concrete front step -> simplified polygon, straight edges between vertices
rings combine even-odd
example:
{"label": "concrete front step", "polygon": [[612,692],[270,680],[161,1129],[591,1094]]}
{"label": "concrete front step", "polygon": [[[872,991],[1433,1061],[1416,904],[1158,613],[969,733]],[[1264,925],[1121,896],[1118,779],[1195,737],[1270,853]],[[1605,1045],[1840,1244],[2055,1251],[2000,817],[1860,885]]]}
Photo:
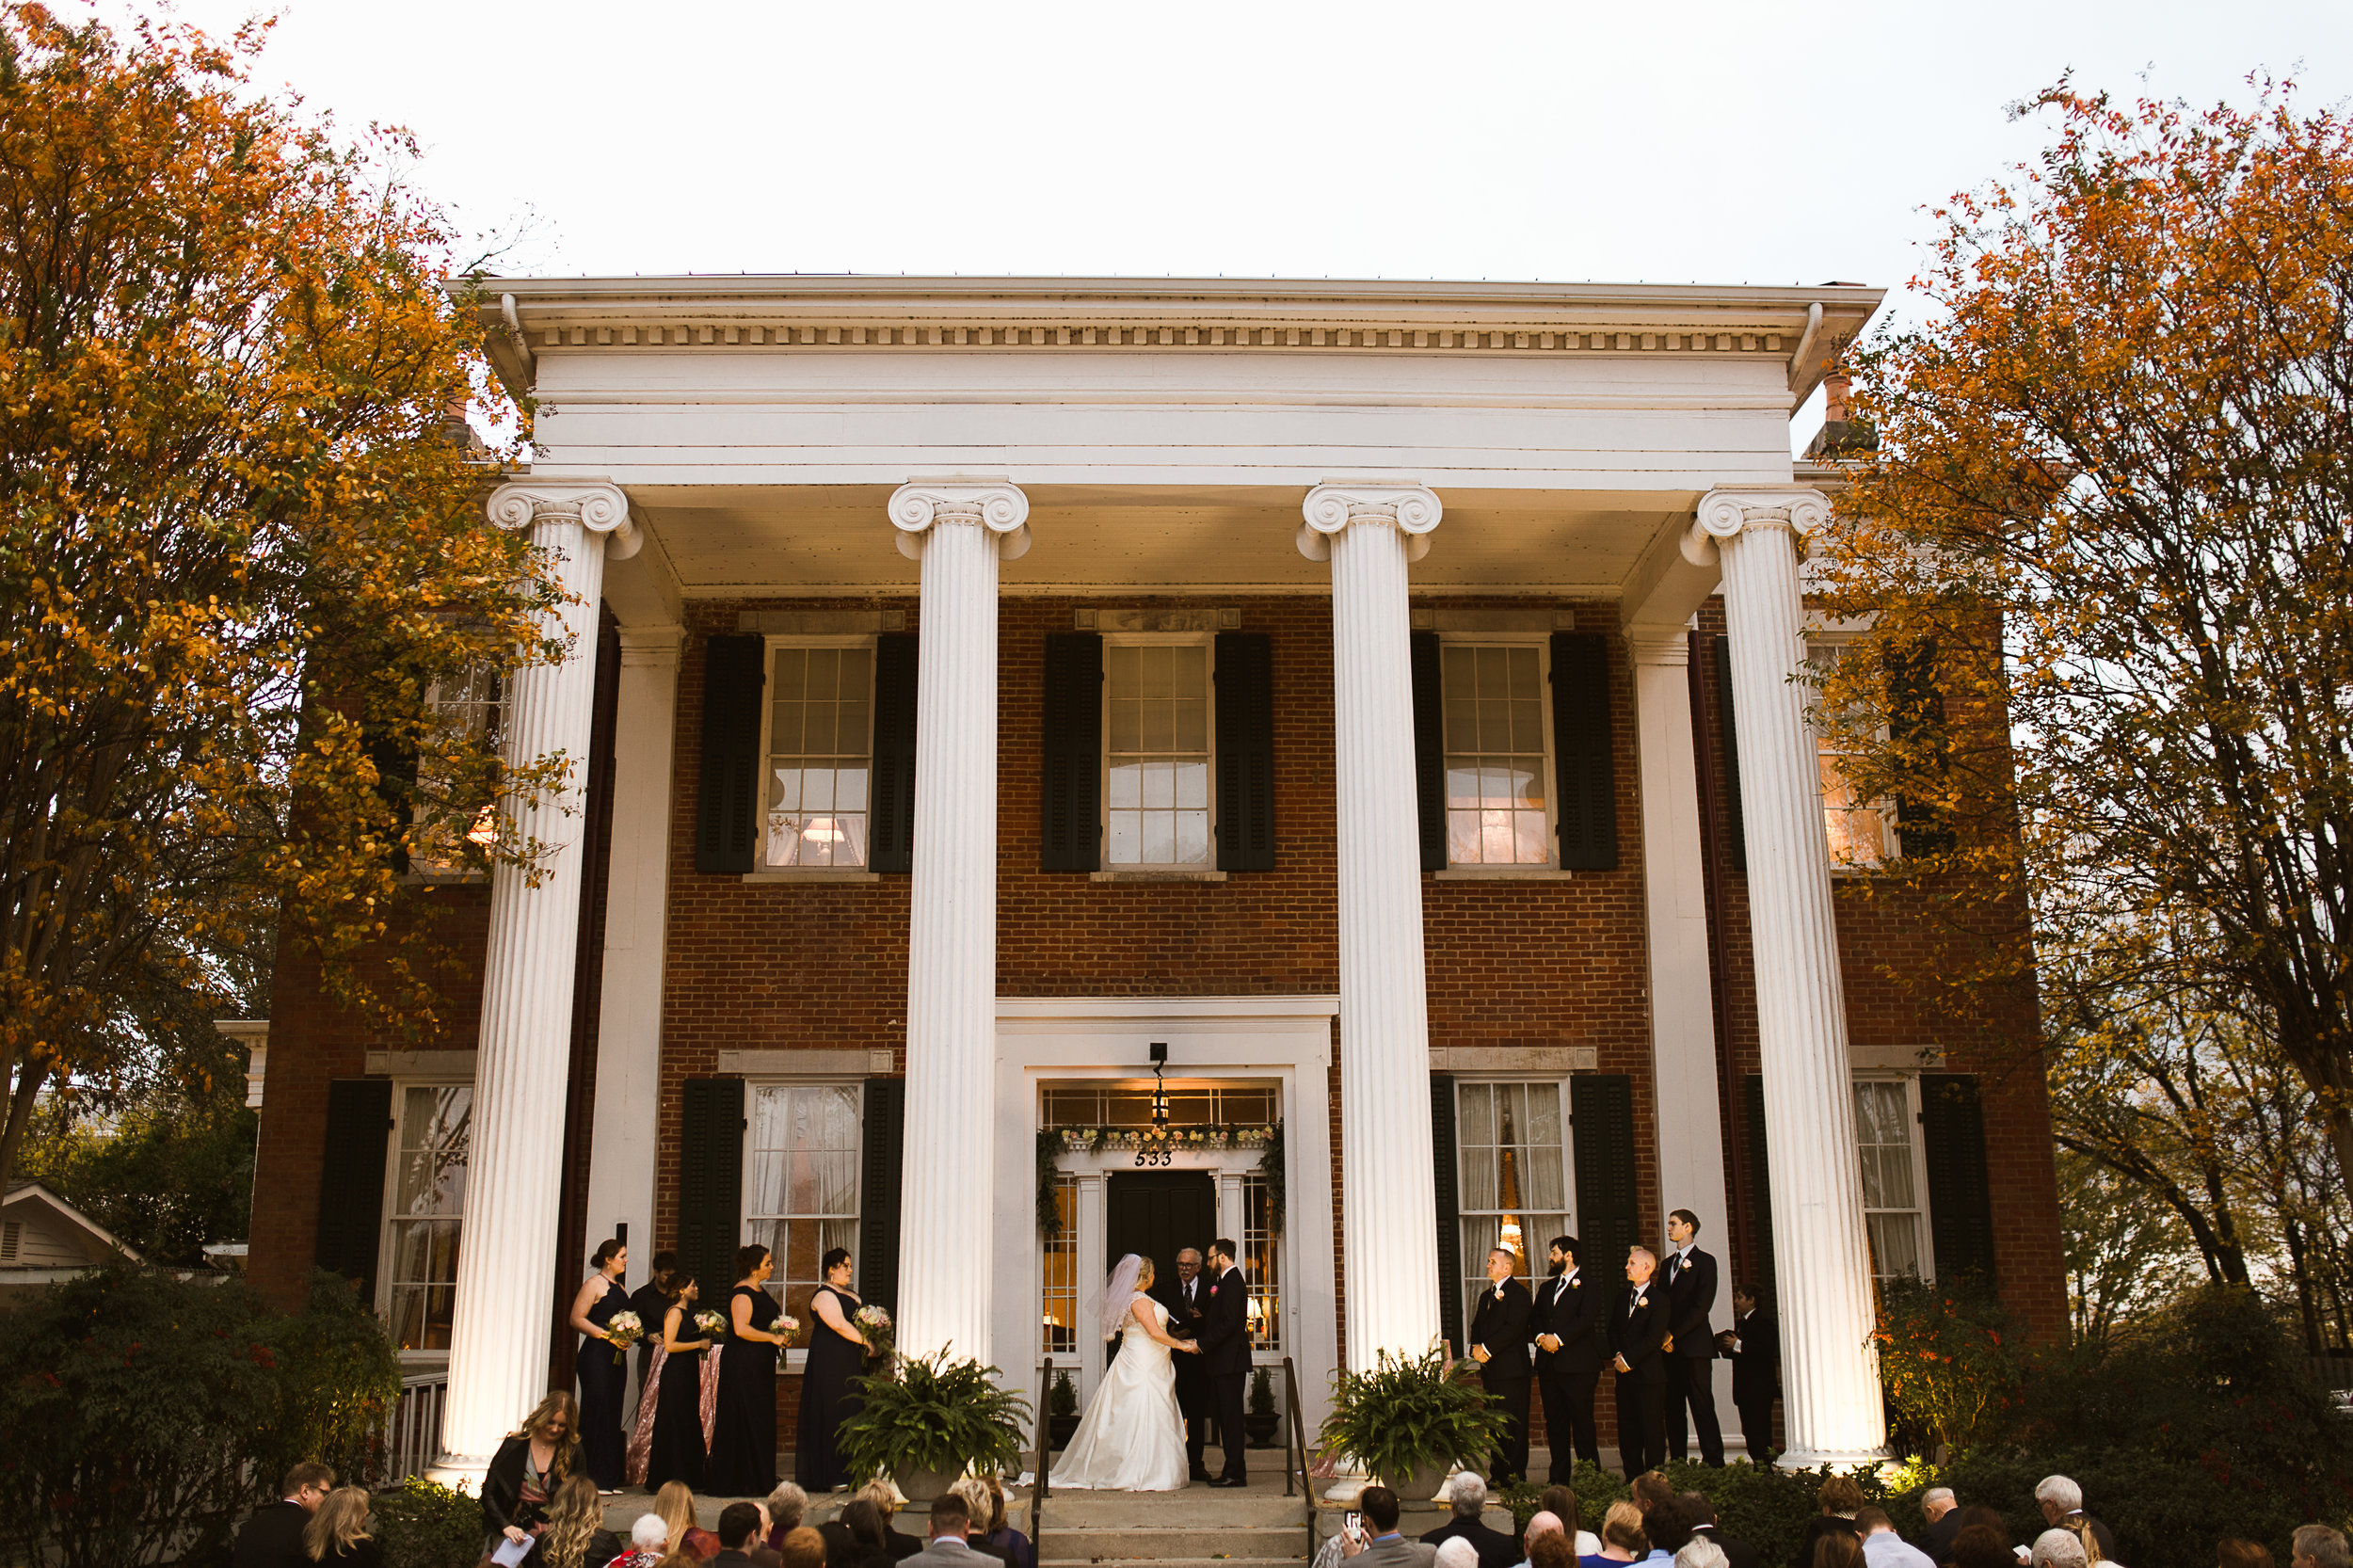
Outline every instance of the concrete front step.
{"label": "concrete front step", "polygon": [[1160,1560],[1228,1559],[1256,1560],[1292,1560],[1305,1555],[1305,1518],[1295,1517],[1287,1527],[1211,1525],[1058,1527],[1049,1511],[1042,1528],[1041,1562],[1082,1562],[1131,1559]]}

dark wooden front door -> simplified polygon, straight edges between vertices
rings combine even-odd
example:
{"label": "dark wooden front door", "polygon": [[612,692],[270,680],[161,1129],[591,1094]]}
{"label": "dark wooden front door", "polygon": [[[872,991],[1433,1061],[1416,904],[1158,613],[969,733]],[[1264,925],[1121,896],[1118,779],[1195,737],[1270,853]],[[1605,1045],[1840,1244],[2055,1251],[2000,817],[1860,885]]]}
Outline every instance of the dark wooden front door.
{"label": "dark wooden front door", "polygon": [[1128,1252],[1152,1259],[1160,1281],[1174,1280],[1176,1251],[1189,1246],[1205,1252],[1216,1234],[1214,1176],[1209,1172],[1138,1172],[1111,1174],[1107,1186],[1107,1271]]}

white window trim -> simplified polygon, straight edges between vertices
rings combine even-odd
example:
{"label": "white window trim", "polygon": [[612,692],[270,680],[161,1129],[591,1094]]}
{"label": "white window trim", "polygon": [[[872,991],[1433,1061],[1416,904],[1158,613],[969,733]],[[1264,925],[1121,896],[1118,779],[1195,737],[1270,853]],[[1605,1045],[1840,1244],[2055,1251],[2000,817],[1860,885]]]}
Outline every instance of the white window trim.
{"label": "white window trim", "polygon": [[1447,868],[1433,875],[1446,880],[1525,880],[1567,879],[1575,873],[1561,870],[1558,810],[1559,780],[1552,691],[1551,635],[1549,632],[1441,632],[1440,721],[1442,775],[1450,745],[1446,728],[1443,675],[1444,649],[1454,647],[1534,647],[1538,653],[1540,722],[1542,727],[1546,858],[1542,862],[1501,865],[1448,862]]}
{"label": "white window trim", "polygon": [[[1905,1096],[1903,1114],[1909,1132],[1915,1202],[1912,1209],[1919,1218],[1918,1244],[1921,1278],[1931,1283],[1936,1279],[1931,1205],[1929,1185],[1919,1074],[1881,1071],[1849,1071],[1851,1083],[1894,1082],[1903,1084]],[[1859,1137],[1855,1156],[1860,1159]]]}
{"label": "white window trim", "polygon": [[869,659],[868,731],[867,752],[869,777],[868,863],[854,867],[776,867],[765,862],[768,787],[774,782],[771,740],[774,713],[775,654],[782,648],[877,648],[878,637],[873,633],[770,633],[763,635],[761,701],[759,744],[759,797],[756,805],[757,842],[754,871],[741,875],[744,882],[879,882],[879,873],[872,872],[873,733],[877,718],[875,697],[878,661]]}
{"label": "white window trim", "polygon": [[[751,1099],[763,1089],[849,1086],[858,1091],[858,1144],[854,1161],[856,1208],[852,1223],[862,1233],[864,1218],[865,1080],[859,1076],[841,1074],[748,1077],[744,1080],[745,1112],[740,1136],[739,1246],[749,1242],[754,1217],[752,1197],[755,1170],[751,1139],[755,1118]],[[778,1373],[798,1372],[805,1368],[808,1352],[805,1345],[786,1348],[779,1354]],[[701,1291],[698,1304],[713,1303],[707,1288]],[[860,1271],[865,1266],[854,1246],[853,1256]]]}
{"label": "white window trim", "polygon": [[[395,1211],[401,1171],[401,1154],[408,1092],[413,1089],[474,1088],[473,1074],[450,1072],[404,1075],[391,1079],[392,1116],[384,1134],[386,1141],[385,1176],[379,1203],[378,1255],[376,1275],[376,1312],[389,1329],[392,1322],[391,1301],[397,1251],[392,1242],[399,1219]],[[431,1350],[395,1350],[403,1366],[438,1367],[447,1362],[449,1352]],[[473,1175],[470,1149],[468,1161],[467,1204],[459,1214],[459,1248],[462,1255],[472,1195]]]}
{"label": "white window trim", "polygon": [[[1553,1083],[1559,1096],[1561,1140],[1564,1225],[1562,1235],[1579,1236],[1575,1155],[1576,1131],[1571,1113],[1570,1089],[1572,1074],[1543,1072],[1490,1072],[1455,1075],[1456,1193],[1454,1215],[1458,1229],[1456,1269],[1462,1267],[1460,1231],[1461,1221],[1474,1213],[1483,1216],[1496,1210],[1468,1210],[1461,1200],[1464,1188],[1464,1156],[1460,1134],[1460,1092],[1465,1085]],[[1547,1265],[1544,1249],[1552,1239],[1523,1234],[1530,1288],[1545,1276],[1538,1271]],[[1453,1275],[1453,1288],[1460,1291],[1469,1283],[1470,1274]],[[1580,1269],[1591,1268],[1590,1262],[1580,1260]]]}
{"label": "white window trim", "polygon": [[[1808,671],[1815,671],[1814,648],[1843,648],[1861,638],[1868,626],[1841,622],[1838,629],[1807,630],[1802,639]],[[1824,738],[1816,719],[1820,698],[1818,680],[1813,686],[1804,705],[1805,728],[1815,759],[1817,809],[1823,813],[1826,843],[1828,839],[1827,804],[1820,790],[1818,761]],[[1854,809],[1873,811],[1881,821],[1881,843],[1900,854],[1894,800],[1882,797]],[[1887,856],[1867,860],[1841,859],[1830,853],[1830,872],[1835,877],[1867,876],[1882,870]],[[1887,726],[1880,726],[1876,734],[1882,742],[1888,738]]]}
{"label": "white window trim", "polygon": [[1215,633],[1203,632],[1122,632],[1100,633],[1105,655],[1113,647],[1197,647],[1204,648],[1207,692],[1206,731],[1208,770],[1209,858],[1201,864],[1160,863],[1112,864],[1109,852],[1111,717],[1108,676],[1098,683],[1098,724],[1101,740],[1098,749],[1098,869],[1094,877],[1098,881],[1225,881],[1225,874],[1217,869],[1220,856],[1217,727],[1218,699]]}

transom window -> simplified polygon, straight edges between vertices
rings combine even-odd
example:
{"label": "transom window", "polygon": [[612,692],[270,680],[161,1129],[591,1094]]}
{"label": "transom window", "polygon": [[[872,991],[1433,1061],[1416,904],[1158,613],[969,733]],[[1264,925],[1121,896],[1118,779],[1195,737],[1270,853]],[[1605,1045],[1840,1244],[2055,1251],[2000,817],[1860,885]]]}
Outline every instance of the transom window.
{"label": "transom window", "polygon": [[770,685],[768,796],[762,862],[770,867],[863,868],[868,862],[873,657],[872,647],[782,646],[774,648]]}
{"label": "transom window", "polygon": [[1564,1084],[1558,1080],[1457,1083],[1456,1090],[1460,1257],[1457,1268],[1467,1324],[1480,1289],[1487,1288],[1486,1260],[1489,1250],[1500,1244],[1519,1259],[1514,1272],[1527,1276],[1554,1236],[1571,1234],[1566,1168]]}
{"label": "transom window", "polygon": [[471,1137],[472,1085],[411,1086],[399,1090],[388,1235],[389,1265],[384,1272],[383,1304],[393,1338],[403,1351],[447,1352],[453,1320],[457,1257],[465,1205]]}
{"label": "transom window", "polygon": [[1923,1217],[1908,1082],[1898,1080],[1859,1080],[1852,1085],[1864,1208],[1873,1274],[1878,1281],[1927,1273],[1922,1246]]}
{"label": "transom window", "polygon": [[[763,1085],[753,1090],[745,1173],[744,1215],[748,1239],[771,1248],[775,1270],[766,1287],[791,1315],[808,1324],[809,1301],[822,1280],[820,1265],[824,1253],[838,1246],[856,1253],[859,1214],[859,1176],[862,1092],[856,1083]],[[730,1282],[699,1281],[702,1301],[716,1301]]]}
{"label": "transom window", "polygon": [[1551,863],[1543,647],[1534,644],[1495,646],[1449,643],[1442,648],[1448,859],[1452,866],[1545,865]]}
{"label": "transom window", "polygon": [[[1876,865],[1886,857],[1889,842],[1888,818],[1881,802],[1864,797],[1849,780],[1845,751],[1817,730],[1818,783],[1831,856],[1833,866],[1857,867]],[[1807,645],[1808,662],[1823,674],[1833,672],[1845,655],[1846,644],[1838,641],[1813,641]]]}
{"label": "transom window", "polygon": [[1211,865],[1209,698],[1211,649],[1204,644],[1112,643],[1105,647],[1107,854],[1111,866],[1187,868]]}

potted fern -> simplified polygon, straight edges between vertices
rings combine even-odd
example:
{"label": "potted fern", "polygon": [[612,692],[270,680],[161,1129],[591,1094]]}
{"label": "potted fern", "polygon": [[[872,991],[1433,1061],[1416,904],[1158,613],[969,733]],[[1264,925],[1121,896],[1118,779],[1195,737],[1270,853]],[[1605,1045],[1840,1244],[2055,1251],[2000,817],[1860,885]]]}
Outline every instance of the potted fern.
{"label": "potted fern", "polygon": [[1469,1361],[1450,1361],[1441,1347],[1418,1358],[1397,1357],[1382,1351],[1373,1370],[1359,1374],[1343,1369],[1335,1374],[1332,1408],[1319,1433],[1324,1450],[1352,1453],[1367,1471],[1405,1498],[1417,1501],[1433,1497],[1455,1461],[1489,1453],[1502,1435],[1506,1420],[1473,1377]]}
{"label": "potted fern", "polygon": [[888,1474],[912,1500],[934,1499],[968,1468],[1017,1472],[1032,1408],[1025,1399],[998,1385],[999,1368],[969,1359],[952,1360],[945,1349],[932,1357],[900,1359],[893,1374],[853,1378],[864,1403],[839,1431],[839,1448],[859,1483]]}

